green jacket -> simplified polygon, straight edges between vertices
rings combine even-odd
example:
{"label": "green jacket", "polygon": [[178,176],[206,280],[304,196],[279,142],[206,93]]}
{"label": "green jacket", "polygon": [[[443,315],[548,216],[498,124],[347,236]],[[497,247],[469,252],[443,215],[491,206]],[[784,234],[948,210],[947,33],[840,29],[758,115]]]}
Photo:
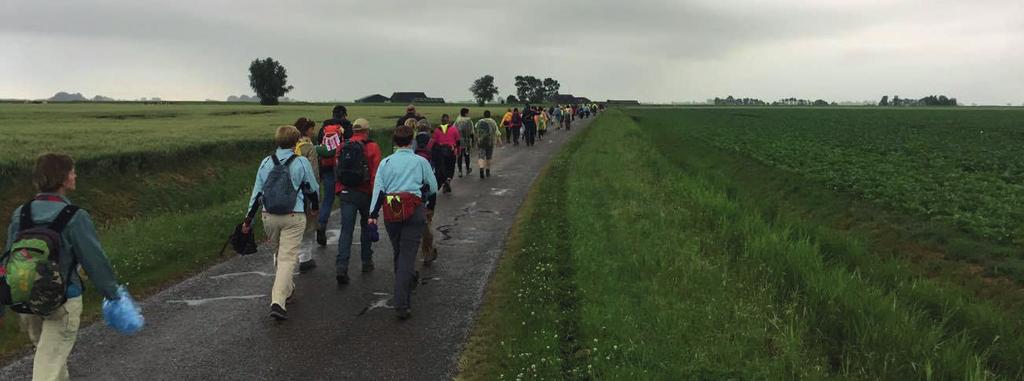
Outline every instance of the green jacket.
{"label": "green jacket", "polygon": [[[67,294],[69,298],[81,296],[85,289],[78,271],[79,266],[83,267],[102,297],[111,300],[119,299],[117,292],[118,280],[98,238],[95,226],[89,214],[84,210],[79,210],[71,220],[61,235],[62,239],[60,258],[61,267],[60,271],[64,274],[70,274]],[[57,196],[65,202],[61,202],[38,200],[32,202],[32,218],[39,225],[51,222],[70,200],[57,194],[40,193],[44,196]],[[9,251],[19,230],[21,206],[14,211],[8,231],[4,252]]]}

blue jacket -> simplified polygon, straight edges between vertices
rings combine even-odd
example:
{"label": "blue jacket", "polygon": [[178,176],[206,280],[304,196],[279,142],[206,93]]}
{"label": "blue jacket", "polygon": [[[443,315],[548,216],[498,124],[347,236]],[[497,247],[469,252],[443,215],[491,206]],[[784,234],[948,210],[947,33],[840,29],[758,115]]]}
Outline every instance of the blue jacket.
{"label": "blue jacket", "polygon": [[425,200],[430,196],[437,193],[438,185],[432,169],[427,160],[417,154],[410,148],[401,148],[381,162],[374,184],[371,204],[372,208],[371,217],[376,218],[380,207],[381,195],[386,194],[406,192],[419,195]]}

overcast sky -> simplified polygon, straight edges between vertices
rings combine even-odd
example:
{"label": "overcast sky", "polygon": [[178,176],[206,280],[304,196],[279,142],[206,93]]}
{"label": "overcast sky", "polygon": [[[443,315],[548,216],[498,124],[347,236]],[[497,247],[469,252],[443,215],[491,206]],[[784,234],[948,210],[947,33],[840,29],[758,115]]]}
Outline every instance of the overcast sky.
{"label": "overcast sky", "polygon": [[256,57],[274,57],[286,67],[295,90],[288,97],[303,100],[350,100],[374,93],[389,95],[394,91],[422,91],[451,100],[471,100],[468,86],[485,73],[494,75],[503,96],[514,92],[513,78],[517,73],[559,79],[563,92],[599,99],[639,99],[646,102],[691,101],[729,95],[773,100],[786,97],[837,100],[875,100],[884,94],[918,98],[935,93],[957,97],[962,103],[999,104],[1024,102],[1024,0],[827,0],[665,1],[579,0],[490,2],[485,0],[378,1],[58,0],[1,0],[0,7],[0,98],[46,98],[61,90],[126,99],[153,97],[174,100],[224,99],[229,95],[252,94],[247,77],[248,64]]}

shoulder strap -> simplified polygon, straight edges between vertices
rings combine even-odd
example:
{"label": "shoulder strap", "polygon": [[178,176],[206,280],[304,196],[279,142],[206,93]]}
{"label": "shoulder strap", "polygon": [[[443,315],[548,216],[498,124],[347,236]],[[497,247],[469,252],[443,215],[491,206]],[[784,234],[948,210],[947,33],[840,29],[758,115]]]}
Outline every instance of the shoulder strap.
{"label": "shoulder strap", "polygon": [[19,230],[26,230],[34,227],[35,224],[32,218],[31,208],[32,200],[23,205],[21,209],[20,213]]}
{"label": "shoulder strap", "polygon": [[281,165],[280,161],[279,160],[276,156],[276,154],[273,154],[269,156],[272,160],[275,166],[277,166]]}
{"label": "shoulder strap", "polygon": [[292,155],[292,156],[288,158],[284,164],[285,166],[289,166],[298,156],[299,155]]}
{"label": "shoulder strap", "polygon": [[72,205],[67,205],[60,211],[58,215],[50,225],[50,229],[60,234],[80,208],[76,206]]}

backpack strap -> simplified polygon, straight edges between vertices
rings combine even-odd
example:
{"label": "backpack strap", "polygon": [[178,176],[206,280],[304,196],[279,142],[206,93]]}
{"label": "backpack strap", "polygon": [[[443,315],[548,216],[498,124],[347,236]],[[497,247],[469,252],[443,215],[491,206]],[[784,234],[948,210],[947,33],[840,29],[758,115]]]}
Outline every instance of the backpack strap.
{"label": "backpack strap", "polygon": [[56,218],[51,223],[49,228],[54,231],[61,234],[63,230],[79,210],[80,208],[76,206],[72,205],[67,205],[61,210]]}
{"label": "backpack strap", "polygon": [[35,227],[35,224],[32,218],[31,206],[32,202],[31,200],[22,206],[20,213],[19,230],[26,230]]}
{"label": "backpack strap", "polygon": [[279,160],[276,156],[276,154],[273,154],[269,156],[272,160],[275,166],[277,166],[281,165],[280,161]]}
{"label": "backpack strap", "polygon": [[[284,164],[286,166],[290,166],[290,164],[299,156],[297,155],[293,155],[287,159]],[[278,163],[277,160],[275,160],[275,163]],[[274,158],[276,159],[276,157]]]}

